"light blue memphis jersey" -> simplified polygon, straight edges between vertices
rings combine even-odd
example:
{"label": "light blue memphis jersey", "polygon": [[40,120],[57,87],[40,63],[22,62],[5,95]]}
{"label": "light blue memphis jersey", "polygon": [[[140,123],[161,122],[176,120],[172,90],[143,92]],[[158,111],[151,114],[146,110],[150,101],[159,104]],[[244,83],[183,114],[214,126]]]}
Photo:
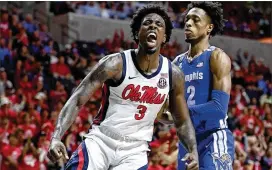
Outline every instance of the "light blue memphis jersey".
{"label": "light blue memphis jersey", "polygon": [[[217,47],[211,46],[206,50],[199,56],[190,62],[188,61],[187,57],[187,53],[177,56],[175,63],[183,72],[185,76],[185,97],[188,106],[203,104],[208,102],[211,98],[211,94],[213,87],[213,76],[210,69],[210,57],[213,51]],[[227,113],[225,118],[224,116],[218,120],[214,119],[212,115],[207,115],[206,120],[200,120],[197,115],[190,115],[195,128],[197,134],[210,130],[227,128],[226,117],[227,119]]]}

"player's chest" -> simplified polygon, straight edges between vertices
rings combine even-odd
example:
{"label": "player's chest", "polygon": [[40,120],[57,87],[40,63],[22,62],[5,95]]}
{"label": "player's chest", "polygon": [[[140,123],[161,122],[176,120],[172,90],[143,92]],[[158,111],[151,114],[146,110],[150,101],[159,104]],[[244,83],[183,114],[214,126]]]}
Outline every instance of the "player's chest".
{"label": "player's chest", "polygon": [[185,83],[196,82],[203,82],[207,80],[209,80],[210,76],[210,69],[208,64],[202,61],[196,63],[190,64],[187,63],[183,64],[181,68],[184,74]]}

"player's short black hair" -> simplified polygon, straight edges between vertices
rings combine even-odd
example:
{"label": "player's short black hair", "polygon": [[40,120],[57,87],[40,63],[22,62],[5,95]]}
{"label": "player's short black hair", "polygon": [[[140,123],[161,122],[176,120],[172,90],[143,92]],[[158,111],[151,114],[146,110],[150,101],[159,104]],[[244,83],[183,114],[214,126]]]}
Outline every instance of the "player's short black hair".
{"label": "player's short black hair", "polygon": [[190,9],[191,10],[193,8],[200,8],[204,10],[211,19],[211,20],[214,25],[214,27],[210,35],[213,36],[217,34],[221,34],[223,33],[223,29],[225,25],[225,21],[223,17],[223,11],[222,4],[218,2],[204,1],[199,2],[195,1],[197,2],[190,2],[192,3],[188,4],[187,9],[184,16],[186,16]]}
{"label": "player's short black hair", "polygon": [[159,15],[164,19],[166,28],[165,27],[166,41],[165,43],[169,42],[172,32],[173,26],[170,17],[169,17],[165,8],[158,4],[154,4],[154,3],[152,4],[148,4],[148,5],[138,9],[133,16],[132,20],[130,25],[132,33],[132,36],[135,42],[138,44],[139,40],[136,37],[141,26],[141,23],[144,17],[149,14],[151,13],[155,13]]}

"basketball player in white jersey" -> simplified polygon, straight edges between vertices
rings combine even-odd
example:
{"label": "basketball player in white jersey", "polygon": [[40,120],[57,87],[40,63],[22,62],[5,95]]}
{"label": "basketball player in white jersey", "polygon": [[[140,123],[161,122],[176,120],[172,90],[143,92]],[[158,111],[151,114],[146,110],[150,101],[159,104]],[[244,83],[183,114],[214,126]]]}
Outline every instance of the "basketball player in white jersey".
{"label": "basketball player in white jersey", "polygon": [[172,30],[172,24],[169,17],[164,9],[157,5],[149,5],[138,10],[134,16],[131,25],[133,35],[134,39],[138,45],[138,49],[132,49],[117,54],[113,54],[103,58],[84,79],[62,109],[58,119],[55,131],[51,140],[48,156],[54,162],[64,158],[68,159],[66,149],[61,140],[65,132],[71,125],[74,121],[81,106],[85,104],[93,93],[102,86],[103,88],[103,97],[99,112],[95,118],[91,129],[81,144],[71,157],[66,166],[66,169],[89,170],[139,170],[147,169],[147,151],[149,151],[148,142],[152,140],[154,122],[155,118],[165,102],[168,94],[170,99],[170,110],[177,129],[177,135],[189,152],[184,159],[189,162],[187,169],[194,170],[198,170],[198,157],[196,145],[195,133],[188,113],[188,109],[184,97],[184,77],[182,72],[166,58],[160,55],[160,50],[162,45],[169,41]]}

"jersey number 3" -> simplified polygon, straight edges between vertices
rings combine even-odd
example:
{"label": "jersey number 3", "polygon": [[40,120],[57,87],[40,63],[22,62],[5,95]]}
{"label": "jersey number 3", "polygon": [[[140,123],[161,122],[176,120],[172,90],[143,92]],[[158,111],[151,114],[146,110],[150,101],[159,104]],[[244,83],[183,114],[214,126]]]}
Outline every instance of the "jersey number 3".
{"label": "jersey number 3", "polygon": [[136,108],[138,109],[138,113],[136,113],[134,117],[135,117],[136,120],[141,120],[145,115],[145,113],[147,109],[147,107],[143,105],[140,105]]}
{"label": "jersey number 3", "polygon": [[189,86],[187,89],[187,93],[189,93],[190,94],[187,100],[187,104],[188,106],[195,105],[195,100],[193,100],[193,99],[195,95],[195,87],[193,86]]}

